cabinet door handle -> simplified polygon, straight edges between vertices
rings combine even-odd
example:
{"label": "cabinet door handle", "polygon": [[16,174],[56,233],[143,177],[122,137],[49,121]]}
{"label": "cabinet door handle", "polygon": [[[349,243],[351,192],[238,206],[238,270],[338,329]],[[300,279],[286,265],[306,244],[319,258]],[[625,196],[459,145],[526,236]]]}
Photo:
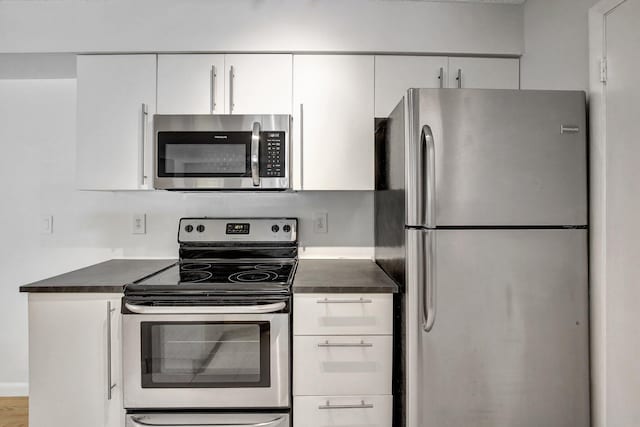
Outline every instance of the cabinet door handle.
{"label": "cabinet door handle", "polygon": [[215,65],[213,65],[211,71],[211,113],[213,114],[216,108],[216,86],[217,70]]}
{"label": "cabinet door handle", "polygon": [[304,106],[301,102],[300,107],[300,117],[299,115],[300,129],[299,159],[300,165],[300,190],[304,190],[304,146],[303,142],[304,138]]}
{"label": "cabinet door handle", "polygon": [[322,410],[341,409],[370,409],[374,408],[374,404],[367,403],[362,399],[360,404],[342,405],[332,405],[328,399],[325,405],[318,405],[318,409]]}
{"label": "cabinet door handle", "polygon": [[442,88],[444,87],[444,68],[440,66],[438,78],[439,80],[439,87]]}
{"label": "cabinet door handle", "polygon": [[327,339],[325,342],[319,343],[318,342],[317,346],[322,348],[331,347],[339,347],[360,348],[373,347],[373,343],[367,343],[362,340],[358,343],[330,343]]}
{"label": "cabinet door handle", "polygon": [[112,400],[112,391],[116,386],[118,384],[112,383],[112,340],[111,336],[112,330],[111,322],[112,314],[116,309],[112,308],[111,301],[107,301],[106,333],[107,369],[107,400]]}
{"label": "cabinet door handle", "polygon": [[326,298],[315,301],[319,304],[364,304],[373,303],[373,300],[361,297],[357,299],[330,299]]}
{"label": "cabinet door handle", "polygon": [[231,113],[233,113],[234,105],[235,107],[234,100],[234,81],[235,75],[234,66],[230,66],[230,73],[229,92],[230,112]]}
{"label": "cabinet door handle", "polygon": [[147,136],[148,118],[148,108],[147,104],[143,103],[141,104],[142,124],[142,134],[140,139],[139,148],[139,185],[144,186],[147,177],[145,174],[145,148]]}
{"label": "cabinet door handle", "polygon": [[462,88],[462,70],[459,68],[457,72],[457,78],[456,76],[457,84],[457,88]]}

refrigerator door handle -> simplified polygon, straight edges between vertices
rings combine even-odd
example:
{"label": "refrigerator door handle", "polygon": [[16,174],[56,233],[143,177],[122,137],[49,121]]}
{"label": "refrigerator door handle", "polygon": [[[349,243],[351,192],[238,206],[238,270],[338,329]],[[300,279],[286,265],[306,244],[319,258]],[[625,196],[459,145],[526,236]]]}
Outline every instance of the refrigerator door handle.
{"label": "refrigerator door handle", "polygon": [[435,193],[436,189],[435,184],[436,177],[435,170],[435,144],[432,131],[430,125],[423,125],[421,133],[421,140],[419,156],[420,162],[420,183],[425,194],[421,208],[421,219],[424,226],[430,228],[435,227]]}
{"label": "refrigerator door handle", "polygon": [[435,251],[435,242],[436,238],[435,231],[429,230],[425,230],[422,234],[420,249],[422,253],[419,259],[425,261],[420,263],[422,265],[421,282],[423,286],[421,302],[422,306],[423,323],[423,331],[430,332],[434,326],[436,313],[436,274]]}

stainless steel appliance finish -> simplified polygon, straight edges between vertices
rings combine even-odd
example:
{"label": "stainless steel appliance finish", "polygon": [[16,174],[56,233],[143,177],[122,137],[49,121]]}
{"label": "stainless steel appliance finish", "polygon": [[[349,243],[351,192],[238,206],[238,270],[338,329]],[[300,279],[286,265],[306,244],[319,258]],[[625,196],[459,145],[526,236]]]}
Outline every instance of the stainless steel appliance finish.
{"label": "stainless steel appliance finish", "polygon": [[165,413],[140,413],[138,414],[129,414],[126,418],[126,427],[198,427],[290,427],[290,416],[285,413],[254,414],[242,413],[189,413],[185,414]]}
{"label": "stainless steel appliance finish", "polygon": [[[178,243],[187,243],[216,242],[220,243],[251,242],[297,242],[297,220],[288,218],[260,219],[233,219],[199,218],[181,218],[179,225]],[[227,228],[229,223],[246,224],[248,233],[231,233]]]}
{"label": "stainless steel appliance finish", "polygon": [[[290,362],[291,285],[297,265],[297,220],[292,218],[184,218],[179,221],[180,262],[126,287],[122,306],[123,320],[123,354],[124,406],[129,410],[152,409],[214,409],[218,410],[263,409],[283,411],[290,407]],[[289,418],[271,418],[268,422],[277,426]],[[148,422],[131,418],[132,423]]]}
{"label": "stainless steel appliance finish", "polygon": [[574,427],[590,425],[589,380],[586,132],[584,93],[574,92],[432,89],[412,89],[388,118],[383,137],[378,138],[375,205],[377,262],[403,288],[403,320],[405,387],[400,400],[407,427],[535,427],[539,426]]}
{"label": "stainless steel appliance finish", "polygon": [[154,185],[156,189],[179,190],[291,190],[291,115],[154,115],[154,132],[155,164]]}
{"label": "stainless steel appliance finish", "polygon": [[[290,353],[289,344],[289,313],[266,313],[257,306],[235,306],[209,307],[210,314],[206,314],[206,308],[199,306],[177,307],[146,307],[152,312],[123,316],[123,348],[124,408],[240,408],[244,407],[259,408],[286,408],[290,405],[289,368]],[[167,349],[166,359],[192,356],[184,346],[199,345],[203,346],[200,370],[207,369],[221,372],[220,377],[237,377],[245,370],[253,375],[258,369],[255,351],[260,343],[246,347],[246,351],[237,348],[247,339],[246,331],[235,332],[228,327],[249,327],[266,323],[269,331],[268,336],[269,365],[268,370],[269,384],[265,386],[259,385],[235,386],[230,380],[221,380],[219,384],[203,385],[189,379],[178,378],[178,374],[167,374],[168,379],[161,387],[144,387],[142,383],[143,369],[141,362],[144,323],[160,326],[169,325],[176,327],[183,325],[179,334],[174,334],[181,342],[173,343],[168,340],[156,346],[182,346],[182,349]],[[173,363],[173,370],[186,369],[177,362],[167,361],[163,363]],[[162,357],[159,350],[147,355],[156,359]],[[162,332],[152,339],[162,340]],[[281,311],[281,307],[271,307],[272,311]],[[192,377],[197,381],[197,368]],[[175,380],[175,387],[168,383]],[[170,370],[171,366],[166,366],[166,372]]]}
{"label": "stainless steel appliance finish", "polygon": [[[413,89],[407,93],[407,103],[409,126],[407,130],[408,205],[405,224],[415,226],[504,226],[585,225],[587,220],[587,194],[585,185],[587,174],[585,96],[583,92]],[[574,133],[562,132],[568,125],[579,130]]]}

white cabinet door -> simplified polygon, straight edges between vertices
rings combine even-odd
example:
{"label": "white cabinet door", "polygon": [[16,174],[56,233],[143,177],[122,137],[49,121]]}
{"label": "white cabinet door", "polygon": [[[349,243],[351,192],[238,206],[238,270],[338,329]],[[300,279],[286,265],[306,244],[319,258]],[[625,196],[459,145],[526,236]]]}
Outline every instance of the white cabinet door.
{"label": "white cabinet door", "polygon": [[392,294],[294,294],[294,318],[293,325],[294,335],[393,335],[393,298]]}
{"label": "white cabinet door", "polygon": [[113,190],[133,190],[149,188],[152,180],[151,167],[151,149],[152,137],[150,133],[152,116],[155,112],[156,88],[156,55],[79,55],[77,62],[77,183],[79,189]]}
{"label": "white cabinet door", "polygon": [[[124,427],[124,414],[122,399],[120,356],[121,352],[120,331],[120,296],[113,294],[29,294],[29,378],[30,385],[29,408],[29,427]],[[115,384],[109,397],[109,382]],[[109,304],[113,311],[108,315]],[[111,369],[109,380],[109,362]]]}
{"label": "white cabinet door", "polygon": [[392,359],[393,339],[392,335],[365,335],[363,336],[294,336],[293,341],[294,352],[293,377],[293,392],[294,396],[309,395],[379,395],[392,393]]}
{"label": "white cabinet door", "polygon": [[392,410],[393,398],[390,394],[385,396],[314,396],[294,397],[294,418],[293,427],[390,427],[392,423]]}
{"label": "white cabinet door", "polygon": [[225,59],[224,55],[206,54],[181,54],[173,55],[163,54],[158,56],[158,65],[157,110],[158,114],[221,114],[225,112],[224,95],[225,82],[224,63]]}
{"label": "white cabinet door", "polygon": [[519,89],[520,85],[519,70],[519,59],[515,58],[481,58],[459,57],[451,57],[449,60],[449,87],[454,88],[501,89]]}
{"label": "white cabinet door", "polygon": [[226,114],[291,114],[292,108],[292,55],[288,54],[227,54],[225,58],[225,77],[226,83],[225,98]]}
{"label": "white cabinet door", "polygon": [[446,87],[448,62],[448,57],[408,56],[383,55],[375,57],[375,117],[387,117],[405,95],[409,88],[435,88]]}
{"label": "white cabinet door", "polygon": [[294,122],[299,126],[294,133],[294,188],[308,190],[372,190],[374,186],[374,57],[362,55],[295,55],[294,60]]}

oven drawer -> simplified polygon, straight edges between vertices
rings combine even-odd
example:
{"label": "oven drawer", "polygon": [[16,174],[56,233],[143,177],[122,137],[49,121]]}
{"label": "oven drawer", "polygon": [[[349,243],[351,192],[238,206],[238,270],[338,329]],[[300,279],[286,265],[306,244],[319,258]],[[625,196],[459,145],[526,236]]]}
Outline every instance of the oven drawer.
{"label": "oven drawer", "polygon": [[392,396],[387,395],[383,396],[307,396],[294,398],[294,427],[352,427],[356,426],[371,427],[390,427],[392,423]]}
{"label": "oven drawer", "polygon": [[174,426],[215,427],[227,426],[244,427],[291,427],[290,421],[290,417],[288,413],[272,413],[268,414],[252,413],[194,413],[177,412],[173,413],[139,413],[126,415],[126,427],[170,427]]}
{"label": "oven drawer", "polygon": [[294,395],[318,395],[325,394],[345,395],[358,394],[371,395],[392,394],[392,336],[295,336],[294,341]]}
{"label": "oven drawer", "polygon": [[389,294],[296,294],[294,298],[294,335],[391,335],[393,322],[393,296]]}

